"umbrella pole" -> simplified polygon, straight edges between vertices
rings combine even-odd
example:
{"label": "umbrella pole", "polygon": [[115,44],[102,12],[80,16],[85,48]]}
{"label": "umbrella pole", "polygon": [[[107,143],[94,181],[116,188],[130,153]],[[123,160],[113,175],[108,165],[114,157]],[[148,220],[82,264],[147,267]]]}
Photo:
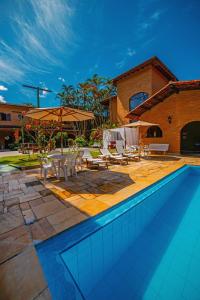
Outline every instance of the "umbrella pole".
{"label": "umbrella pole", "polygon": [[61,136],[61,154],[63,154],[63,132],[62,119],[62,114],[61,117],[61,122],[60,126]]}
{"label": "umbrella pole", "polygon": [[124,138],[125,142],[124,145],[126,151],[126,128],[124,126]]}
{"label": "umbrella pole", "polygon": [[139,146],[139,157],[141,157],[141,130],[139,125],[138,127],[138,129],[139,133],[138,131],[139,139],[139,144],[138,142]]}

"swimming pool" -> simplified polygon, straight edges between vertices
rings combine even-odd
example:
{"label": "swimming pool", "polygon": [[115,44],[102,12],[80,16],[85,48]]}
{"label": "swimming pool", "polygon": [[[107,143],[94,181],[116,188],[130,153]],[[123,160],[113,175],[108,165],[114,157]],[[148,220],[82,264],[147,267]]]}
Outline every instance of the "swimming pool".
{"label": "swimming pool", "polygon": [[66,300],[70,299],[87,300],[153,299],[165,299],[169,300],[186,299],[191,300],[200,298],[200,167],[192,166],[184,166],[175,172],[119,204],[111,209],[37,245],[36,247],[53,299]]}

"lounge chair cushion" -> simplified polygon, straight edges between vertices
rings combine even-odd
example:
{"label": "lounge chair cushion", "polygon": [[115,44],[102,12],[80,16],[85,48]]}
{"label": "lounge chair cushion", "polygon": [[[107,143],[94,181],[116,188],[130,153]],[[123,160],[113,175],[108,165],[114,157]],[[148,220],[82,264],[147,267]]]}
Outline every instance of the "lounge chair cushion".
{"label": "lounge chair cushion", "polygon": [[169,148],[169,144],[150,144],[149,147],[149,151],[154,151],[163,152],[167,152]]}

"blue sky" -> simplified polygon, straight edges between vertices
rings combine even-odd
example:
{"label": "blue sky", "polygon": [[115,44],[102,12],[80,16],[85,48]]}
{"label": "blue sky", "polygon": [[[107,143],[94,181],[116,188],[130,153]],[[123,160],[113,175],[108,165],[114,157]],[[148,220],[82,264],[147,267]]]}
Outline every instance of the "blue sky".
{"label": "blue sky", "polygon": [[200,79],[200,61],[199,57],[200,51],[200,1],[186,1],[180,0],[176,1],[152,0],[76,0],[72,1],[64,0],[0,0],[0,101],[5,101],[13,103],[20,103],[31,102],[36,105],[36,98],[34,92],[22,88],[23,83],[38,85],[52,89],[54,93],[42,95],[41,102],[42,106],[58,105],[55,95],[60,89],[63,82],[67,84],[74,84],[83,81],[95,73],[111,78],[155,55],[161,59],[180,80],[191,79]]}

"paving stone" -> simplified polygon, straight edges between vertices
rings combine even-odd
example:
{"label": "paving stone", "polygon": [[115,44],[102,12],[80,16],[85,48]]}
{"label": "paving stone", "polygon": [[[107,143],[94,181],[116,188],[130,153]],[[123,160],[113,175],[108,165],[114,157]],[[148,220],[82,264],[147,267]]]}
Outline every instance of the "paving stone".
{"label": "paving stone", "polygon": [[8,212],[12,213],[13,215],[17,217],[22,216],[22,214],[20,208],[18,204],[14,205],[10,207],[8,207]]}
{"label": "paving stone", "polygon": [[15,197],[7,200],[5,200],[5,206],[9,206],[7,207],[15,205],[19,203],[19,198]]}
{"label": "paving stone", "polygon": [[63,199],[65,200],[69,201],[68,202],[73,204],[73,202],[81,198],[82,200],[83,198],[79,195],[73,195],[73,196],[65,198]]}
{"label": "paving stone", "polygon": [[31,234],[31,235],[33,242],[37,242],[47,239],[47,236],[44,231],[42,227],[39,223],[38,221],[34,223],[29,226]]}
{"label": "paving stone", "polygon": [[40,181],[36,180],[35,181],[27,182],[26,183],[27,188],[28,187],[32,187],[35,186],[40,185]]}
{"label": "paving stone", "polygon": [[45,202],[47,202],[57,200],[58,200],[55,196],[51,194],[51,195],[46,196],[41,199]]}
{"label": "paving stone", "polygon": [[47,216],[47,220],[48,220],[50,224],[55,225],[60,223],[80,213],[78,210],[72,207],[71,208],[67,208],[63,209],[63,210],[51,215],[48,218]]}
{"label": "paving stone", "polygon": [[38,219],[48,216],[57,212],[65,208],[64,204],[63,204],[58,200],[56,201],[50,201],[34,207],[32,208],[34,213]]}
{"label": "paving stone", "polygon": [[5,191],[4,196],[4,200],[7,200],[18,197],[22,196],[25,194],[20,190],[18,191],[14,191],[13,193],[13,191],[9,193],[6,193]]}
{"label": "paving stone", "polygon": [[1,203],[4,199],[3,194],[4,193],[0,194],[0,201]]}
{"label": "paving stone", "polygon": [[19,190],[20,187],[19,184],[18,180],[10,180],[9,183],[9,193],[10,191]]}
{"label": "paving stone", "polygon": [[25,184],[31,182],[38,181],[36,177],[34,176],[26,175],[26,176],[19,179],[19,182],[23,184],[24,182]]}
{"label": "paving stone", "polygon": [[21,226],[16,228],[5,233],[0,235],[0,263],[10,258],[23,251],[26,247],[32,243],[31,237],[27,227],[24,225]]}
{"label": "paving stone", "polygon": [[68,191],[64,191],[63,193],[62,191],[62,198],[63,196],[66,197],[70,197],[71,195],[72,194]]}
{"label": "paving stone", "polygon": [[22,188],[22,190],[25,195],[28,194],[34,194],[35,193],[35,189],[34,191],[33,187],[24,187],[26,188]]}
{"label": "paving stone", "polygon": [[33,200],[29,202],[29,203],[31,207],[32,208],[41,204],[44,203],[42,199],[43,198],[38,198],[40,199]]}
{"label": "paving stone", "polygon": [[7,232],[23,224],[24,222],[22,215],[17,215],[17,216],[10,212],[8,212],[6,213],[1,215],[0,218],[0,234]]}
{"label": "paving stone", "polygon": [[33,192],[35,193],[24,195],[19,197],[20,201],[20,203],[26,202],[36,199],[41,198],[41,195],[37,192]]}
{"label": "paving stone", "polygon": [[82,193],[80,194],[82,198],[83,197],[85,199],[91,200],[95,198],[97,196],[94,194],[92,194],[88,192],[89,193]]}
{"label": "paving stone", "polygon": [[0,266],[0,299],[9,300],[30,300],[34,299],[41,294],[44,289],[48,286],[43,276],[42,270],[39,263],[38,258],[33,247],[30,247],[20,254],[9,260]]}
{"label": "paving stone", "polygon": [[43,218],[38,221],[38,222],[47,236],[49,237],[55,234],[55,231],[51,224],[48,222],[47,218]]}
{"label": "paving stone", "polygon": [[20,189],[26,188],[26,187],[25,183],[19,183]]}
{"label": "paving stone", "polygon": [[40,185],[33,186],[33,189],[38,192],[40,192],[46,190],[45,186],[41,185],[43,184],[38,184]]}
{"label": "paving stone", "polygon": [[[62,216],[62,214],[55,216],[57,217],[52,218],[51,223],[52,221],[52,226],[53,226],[57,233],[66,229],[74,225],[79,223],[84,220],[87,219],[87,216],[81,213],[77,213],[79,214],[73,215],[73,217],[69,218],[65,215],[66,216]],[[59,217],[61,217],[62,221],[62,222],[59,221]],[[50,218],[49,216],[48,218]]]}
{"label": "paving stone", "polygon": [[32,238],[34,241],[39,241],[44,240],[55,234],[56,232],[52,226],[48,221],[46,218],[43,218],[33,224],[30,225],[30,229]]}
{"label": "paving stone", "polygon": [[31,209],[26,210],[22,211],[23,216],[25,221],[25,224],[28,225],[34,223],[35,219],[35,217]]}
{"label": "paving stone", "polygon": [[26,210],[30,209],[30,206],[28,202],[23,202],[25,203],[21,203],[20,206],[21,210]]}
{"label": "paving stone", "polygon": [[48,189],[44,189],[46,190],[40,191],[38,192],[42,195],[40,196],[46,196],[52,194],[52,192]]}
{"label": "paving stone", "polygon": [[0,213],[3,213],[4,211],[4,207],[3,203],[0,203]]}

